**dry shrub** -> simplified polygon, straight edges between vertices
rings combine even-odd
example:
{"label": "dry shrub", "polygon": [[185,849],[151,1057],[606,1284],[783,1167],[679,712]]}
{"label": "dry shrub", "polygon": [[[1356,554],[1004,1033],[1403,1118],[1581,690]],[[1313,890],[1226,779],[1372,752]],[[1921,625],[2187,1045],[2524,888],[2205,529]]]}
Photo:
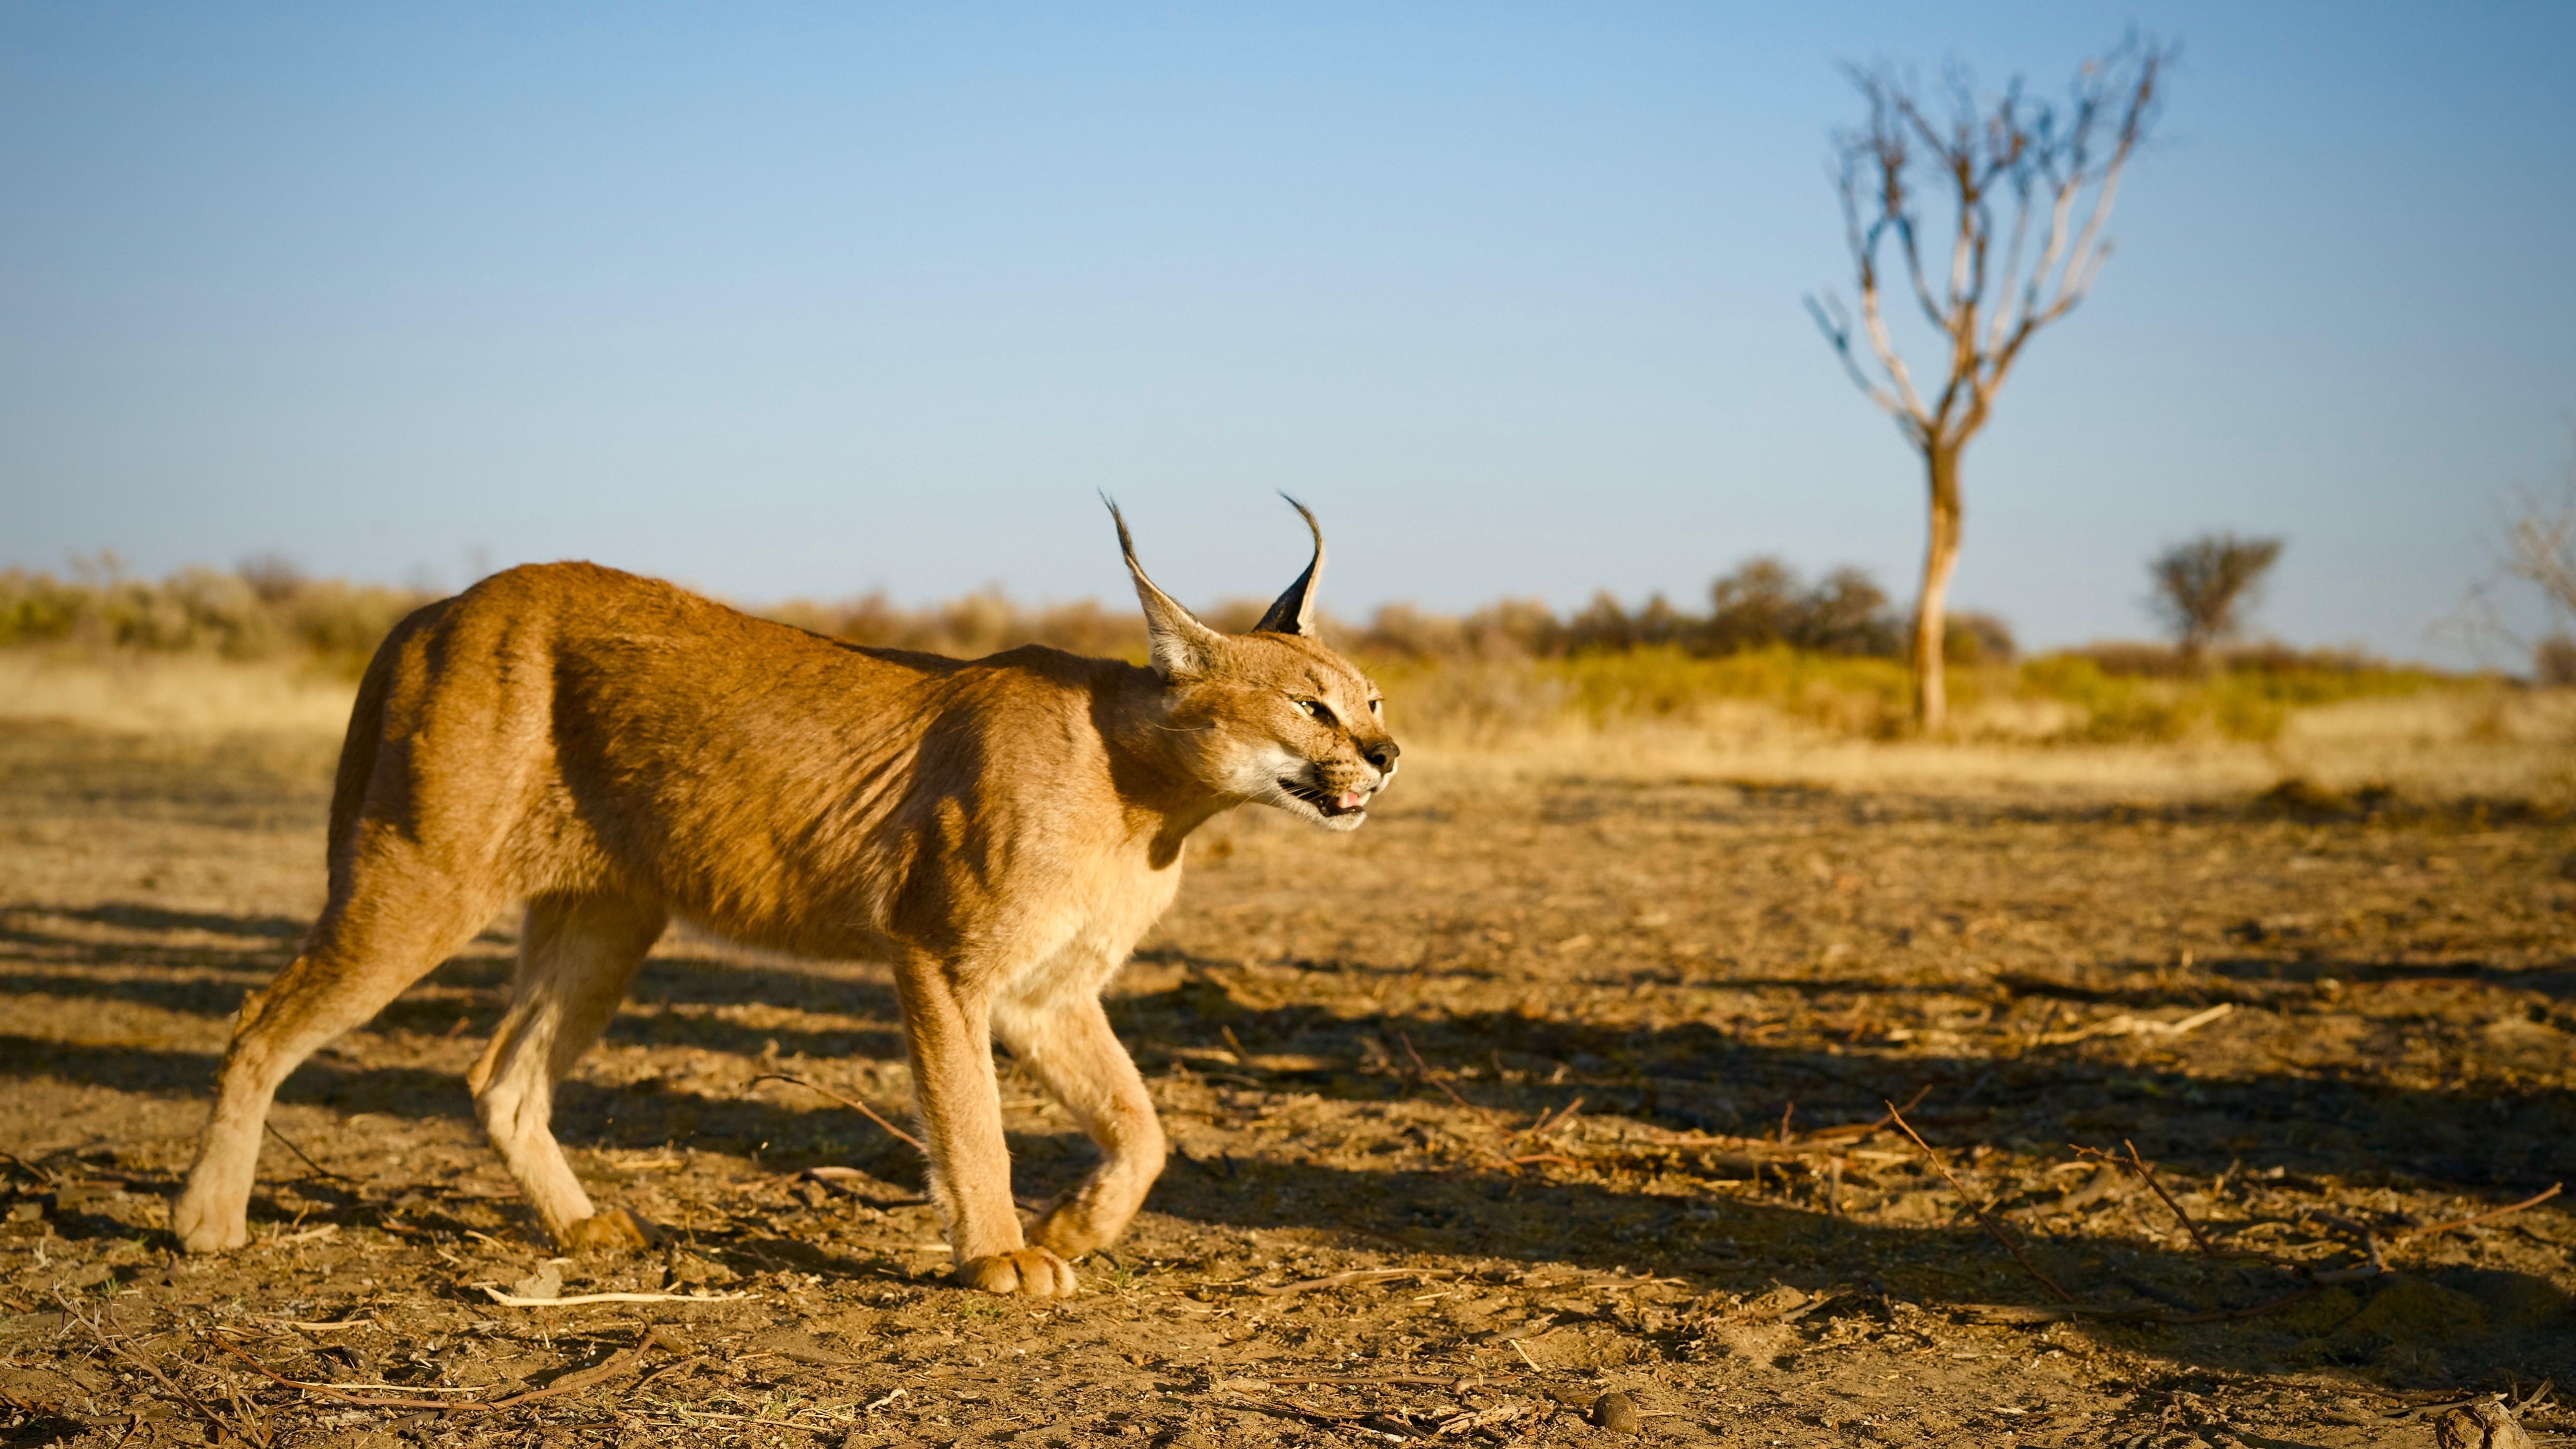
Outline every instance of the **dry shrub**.
{"label": "dry shrub", "polygon": [[[1460,616],[1390,604],[1360,627],[1326,619],[1324,636],[1378,673],[1401,727],[1420,737],[1482,743],[1653,728],[1742,736],[1766,718],[1822,738],[1877,741],[1906,732],[1906,686],[1896,619],[1868,576],[1845,568],[1808,583],[1776,560],[1754,559],[1713,585],[1708,613],[1689,615],[1658,598],[1632,611],[1605,594],[1566,618],[1531,600],[1505,600]],[[2297,709],[2460,686],[2469,682],[2354,654],[2256,645],[2219,654],[2197,670],[2166,646],[2107,644],[2015,663],[2010,631],[1991,617],[1960,613],[1950,620],[1956,738],[2017,743],[2155,743],[2200,738],[2271,742]],[[0,644],[106,657],[191,655],[291,663],[352,678],[394,623],[427,598],[419,592],[310,577],[276,557],[250,560],[237,570],[184,569],[156,582],[125,578],[105,556],[62,577],[26,571],[0,572]],[[974,658],[1029,643],[1141,662],[1146,648],[1140,615],[1090,601],[1029,607],[989,589],[925,608],[903,608],[879,593],[837,603],[795,600],[764,611],[769,617],[862,645]],[[1264,600],[1231,600],[1205,611],[1211,623],[1240,632],[1261,617]]]}
{"label": "dry shrub", "polygon": [[2432,689],[2481,688],[2481,682],[2416,666],[2400,666],[2344,651],[2298,651],[2274,644],[2233,651],[2205,664],[2188,662],[2176,651],[2155,645],[2107,644],[2035,658],[2021,667],[2020,686],[2027,694],[2070,704],[2083,714],[2071,737],[2102,743],[2175,741],[2202,734],[2261,743],[2279,737],[2293,710],[2360,699],[2409,695]]}
{"label": "dry shrub", "polygon": [[2534,681],[2546,688],[2561,688],[2576,687],[2576,639],[2564,634],[2553,634],[2543,639],[2533,648]]}
{"label": "dry shrub", "polygon": [[266,560],[232,573],[199,567],[179,570],[156,582],[125,577],[111,555],[75,565],[70,578],[18,569],[0,571],[0,647],[50,646],[82,653],[210,654],[237,661],[300,657],[338,671],[355,673],[397,620],[430,598],[422,592],[335,580],[313,581]]}

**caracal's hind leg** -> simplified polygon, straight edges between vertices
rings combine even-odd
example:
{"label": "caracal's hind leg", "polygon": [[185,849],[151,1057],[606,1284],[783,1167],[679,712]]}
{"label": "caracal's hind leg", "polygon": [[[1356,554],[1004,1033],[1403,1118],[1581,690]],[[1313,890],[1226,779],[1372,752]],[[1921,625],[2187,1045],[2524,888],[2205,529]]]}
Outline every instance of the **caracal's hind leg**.
{"label": "caracal's hind leg", "polygon": [[328,904],[303,952],[266,987],[245,997],[219,1075],[216,1100],[185,1187],[173,1205],[170,1224],[184,1250],[201,1254],[240,1246],[247,1241],[246,1213],[266,1116],[277,1088],[315,1049],[372,1018],[395,997],[472,939],[497,903],[469,896],[438,877],[378,860],[354,868],[345,897]]}
{"label": "caracal's hind leg", "polygon": [[1050,1207],[1032,1232],[1033,1242],[1070,1260],[1114,1241],[1128,1226],[1164,1166],[1167,1148],[1152,1100],[1128,1052],[1115,1036],[1096,991],[1084,983],[1046,999],[998,1003],[995,1014],[997,1031],[1021,1063],[1074,1117],[1101,1151],[1102,1160],[1087,1178]]}
{"label": "caracal's hind leg", "polygon": [[647,1240],[639,1221],[623,1209],[598,1213],[549,1129],[554,1086],[605,1030],[642,960],[667,924],[660,904],[607,895],[539,896],[528,907],[510,1003],[488,1047],[468,1077],[478,1116],[552,1238],[566,1250],[642,1248]]}

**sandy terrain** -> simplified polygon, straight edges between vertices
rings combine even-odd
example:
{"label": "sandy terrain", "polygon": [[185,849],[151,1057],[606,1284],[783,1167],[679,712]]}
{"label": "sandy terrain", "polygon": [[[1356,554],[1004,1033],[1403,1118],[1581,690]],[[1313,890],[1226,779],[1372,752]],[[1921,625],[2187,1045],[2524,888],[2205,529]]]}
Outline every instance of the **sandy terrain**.
{"label": "sandy terrain", "polygon": [[[239,996],[285,961],[316,905],[331,738],[302,725],[257,734],[117,733],[10,723],[0,743],[0,1442],[1062,1444],[1729,1443],[2428,1445],[2449,1405],[2576,1379],[2576,1224],[2563,1197],[2461,1229],[2415,1231],[2523,1201],[2576,1172],[2576,829],[2543,811],[2312,797],[1869,783],[1837,791],[1550,756],[1417,758],[1375,822],[1352,838],[1240,817],[1201,836],[1179,906],[1122,980],[1115,1009],[1182,1149],[1129,1241],[1083,1265],[1085,1294],[1043,1307],[951,1290],[910,1148],[778,1072],[902,1113],[908,1092],[883,971],[759,956],[676,931],[560,1104],[556,1125],[597,1193],[660,1226],[651,1256],[554,1261],[475,1128],[460,1077],[500,1010],[510,921],[288,1082],[244,1253],[178,1260],[160,1224]],[[1070,1182],[1088,1149],[1024,1081],[1005,1080],[1024,1199]],[[486,1292],[726,1294],[718,1301],[507,1307]],[[2134,1145],[2174,1200],[2078,1149]],[[2543,1395],[2523,1416],[2542,1443],[2576,1429]],[[1955,1183],[1882,1119],[1902,1103]]]}

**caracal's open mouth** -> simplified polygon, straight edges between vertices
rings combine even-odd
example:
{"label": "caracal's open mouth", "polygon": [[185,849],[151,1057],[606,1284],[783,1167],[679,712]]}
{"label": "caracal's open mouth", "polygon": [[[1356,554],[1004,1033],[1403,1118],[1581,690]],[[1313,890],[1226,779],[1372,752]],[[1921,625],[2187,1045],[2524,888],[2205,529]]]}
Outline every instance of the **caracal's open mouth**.
{"label": "caracal's open mouth", "polygon": [[1277,782],[1281,789],[1310,805],[1326,818],[1364,814],[1369,796],[1367,792],[1355,789],[1345,790],[1337,793],[1320,786],[1284,778]]}

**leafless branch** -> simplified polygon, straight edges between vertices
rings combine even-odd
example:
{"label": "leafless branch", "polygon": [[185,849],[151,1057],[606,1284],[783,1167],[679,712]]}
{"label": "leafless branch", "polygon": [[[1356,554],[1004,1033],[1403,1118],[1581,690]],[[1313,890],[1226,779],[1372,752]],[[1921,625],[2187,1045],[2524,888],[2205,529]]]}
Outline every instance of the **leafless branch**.
{"label": "leafless branch", "polygon": [[886,1132],[927,1156],[928,1152],[922,1141],[863,1103],[803,1078],[783,1073],[769,1073],[753,1078],[752,1085],[768,1080],[779,1080],[803,1087],[863,1115]]}
{"label": "leafless branch", "polygon": [[2215,1256],[2217,1251],[2207,1236],[2176,1199],[2167,1191],[2130,1140],[2124,1139],[2123,1145],[2128,1155],[2126,1166],[2142,1179],[2180,1222],[2204,1256]]}
{"label": "leafless branch", "polygon": [[1982,1202],[1962,1184],[1939,1155],[1915,1131],[1892,1101],[1884,1102],[1889,1118],[1920,1150],[1960,1197],[1987,1234],[2008,1251],[2030,1275],[2062,1302],[2073,1304],[2077,1299],[2040,1269],[1994,1219],[1991,1203]]}
{"label": "leafless branch", "polygon": [[[1925,446],[1961,444],[1985,422],[1995,393],[2032,333],[2076,307],[2089,291],[2113,247],[2105,233],[2126,165],[2154,126],[2174,49],[2136,34],[2081,68],[2064,101],[2035,100],[2015,81],[1995,99],[1981,103],[1967,74],[1954,70],[1936,100],[1889,66],[1848,68],[1868,110],[1862,126],[1838,137],[1837,181],[1865,333],[1886,383],[1869,378],[1851,351],[1849,319],[1831,319],[1810,300],[1821,327],[1865,395],[1910,424]],[[1917,305],[1945,345],[1944,378],[1927,407],[1883,320],[1879,300],[1882,255],[1892,246]],[[1927,194],[1947,209],[1948,272],[1936,287],[1923,258]],[[2034,259],[2027,248],[2035,230],[2044,238]]]}

